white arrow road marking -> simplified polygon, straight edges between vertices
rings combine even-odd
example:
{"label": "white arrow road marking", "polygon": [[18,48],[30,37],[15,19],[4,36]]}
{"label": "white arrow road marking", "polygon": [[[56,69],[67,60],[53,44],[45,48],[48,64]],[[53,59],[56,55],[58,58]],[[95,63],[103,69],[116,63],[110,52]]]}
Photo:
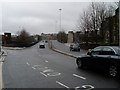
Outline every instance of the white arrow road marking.
{"label": "white arrow road marking", "polygon": [[81,79],[86,80],[86,78],[78,75],[76,74],[74,74],[72,75]]}
{"label": "white arrow road marking", "polygon": [[69,87],[62,83],[58,81],[55,82],[62,86],[69,89]]}

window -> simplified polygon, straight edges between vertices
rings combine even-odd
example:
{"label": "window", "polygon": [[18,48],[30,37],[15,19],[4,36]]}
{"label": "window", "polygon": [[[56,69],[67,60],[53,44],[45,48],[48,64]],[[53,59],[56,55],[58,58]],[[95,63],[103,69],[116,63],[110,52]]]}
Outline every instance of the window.
{"label": "window", "polygon": [[97,47],[95,48],[94,48],[91,54],[94,55],[100,55],[100,54],[102,50],[102,48],[101,47]]}
{"label": "window", "polygon": [[95,47],[93,51],[102,51],[102,48],[100,47],[96,47],[96,49]]}
{"label": "window", "polygon": [[115,55],[115,53],[111,48],[107,47],[105,47],[104,49],[103,47],[102,54],[103,55]]}

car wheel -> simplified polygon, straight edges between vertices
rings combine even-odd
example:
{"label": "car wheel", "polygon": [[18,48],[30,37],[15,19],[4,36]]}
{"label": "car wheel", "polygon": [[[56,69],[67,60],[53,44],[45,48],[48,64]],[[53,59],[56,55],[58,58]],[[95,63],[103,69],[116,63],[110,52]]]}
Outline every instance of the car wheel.
{"label": "car wheel", "polygon": [[78,60],[77,63],[78,68],[81,68],[82,70],[83,66],[82,60]]}
{"label": "car wheel", "polygon": [[111,65],[109,68],[109,75],[112,77],[116,77],[118,74],[118,70],[116,66],[115,65]]}

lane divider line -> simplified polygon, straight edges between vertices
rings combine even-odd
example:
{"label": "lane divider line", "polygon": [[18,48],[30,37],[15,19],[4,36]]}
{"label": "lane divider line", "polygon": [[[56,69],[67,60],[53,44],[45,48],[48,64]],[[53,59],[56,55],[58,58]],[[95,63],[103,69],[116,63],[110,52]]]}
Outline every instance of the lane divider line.
{"label": "lane divider line", "polygon": [[62,83],[58,81],[56,81],[56,83],[68,89],[71,88]]}
{"label": "lane divider line", "polygon": [[46,77],[47,77],[47,75],[41,72],[39,73],[43,75]]}
{"label": "lane divider line", "polygon": [[76,74],[74,74],[72,75],[81,79],[86,80],[86,78],[78,75]]}

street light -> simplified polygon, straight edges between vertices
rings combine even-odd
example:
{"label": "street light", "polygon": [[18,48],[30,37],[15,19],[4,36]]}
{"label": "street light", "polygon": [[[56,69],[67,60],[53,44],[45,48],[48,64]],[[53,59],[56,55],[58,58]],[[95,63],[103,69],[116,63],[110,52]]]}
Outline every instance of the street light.
{"label": "street light", "polygon": [[59,9],[60,13],[60,32],[61,30],[61,10],[63,9]]}
{"label": "street light", "polygon": [[[60,32],[61,30],[61,10],[63,9],[59,9],[60,13]],[[60,36],[61,38],[61,43],[62,41],[62,36]]]}

